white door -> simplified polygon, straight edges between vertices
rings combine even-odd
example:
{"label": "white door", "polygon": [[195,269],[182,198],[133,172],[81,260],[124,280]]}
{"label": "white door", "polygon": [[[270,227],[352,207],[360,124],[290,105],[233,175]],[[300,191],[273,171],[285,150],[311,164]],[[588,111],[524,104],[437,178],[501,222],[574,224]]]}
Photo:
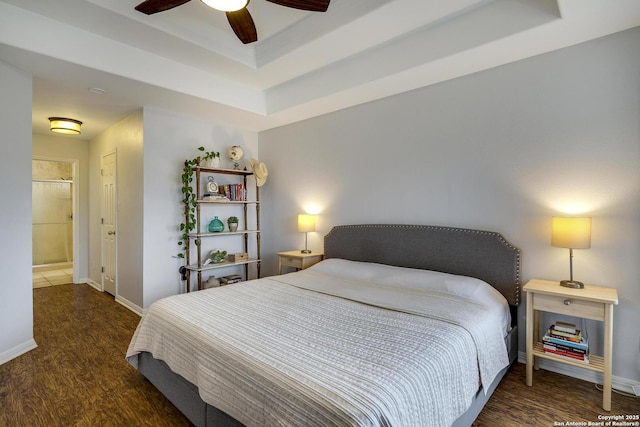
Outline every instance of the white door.
{"label": "white door", "polygon": [[102,223],[102,286],[105,291],[115,296],[117,293],[116,273],[117,269],[116,260],[117,262],[116,252],[117,230],[116,217],[117,206],[116,179],[116,153],[114,152],[103,156],[101,169],[102,181],[101,207]]}

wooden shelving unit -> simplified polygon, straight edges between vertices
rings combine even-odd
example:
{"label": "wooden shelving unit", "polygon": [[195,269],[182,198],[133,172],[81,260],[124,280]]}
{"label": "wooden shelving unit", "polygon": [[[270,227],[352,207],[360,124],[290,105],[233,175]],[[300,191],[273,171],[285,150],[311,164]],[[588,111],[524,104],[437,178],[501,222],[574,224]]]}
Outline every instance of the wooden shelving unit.
{"label": "wooden shelving unit", "polygon": [[[255,199],[238,201],[232,200],[204,200],[202,191],[203,177],[216,176],[228,176],[235,177],[244,187],[248,191],[248,177],[252,176],[253,172],[242,170],[201,167],[193,167],[195,175],[194,185],[196,197],[195,232],[189,233],[189,238],[186,242],[185,254],[187,286],[187,292],[191,291],[191,273],[195,273],[197,277],[197,290],[202,289],[202,273],[211,270],[236,266],[243,267],[244,280],[248,280],[250,276],[249,265],[256,264],[256,278],[260,277],[261,260],[260,255],[260,205],[259,188],[254,181],[253,186]],[[235,262],[227,261],[219,263],[203,265],[207,254],[203,248],[204,240],[219,238],[224,236],[238,236],[242,238],[244,252],[249,253],[249,260]],[[203,224],[203,210],[214,205],[233,205],[241,208],[241,213],[236,216],[242,217],[243,230],[216,232],[202,232]],[[255,253],[250,253],[249,238],[255,239]],[[253,223],[249,225],[249,209],[253,209],[255,213]],[[185,215],[186,224],[189,224],[190,220],[189,216]],[[195,260],[192,254],[192,249],[195,254]]]}

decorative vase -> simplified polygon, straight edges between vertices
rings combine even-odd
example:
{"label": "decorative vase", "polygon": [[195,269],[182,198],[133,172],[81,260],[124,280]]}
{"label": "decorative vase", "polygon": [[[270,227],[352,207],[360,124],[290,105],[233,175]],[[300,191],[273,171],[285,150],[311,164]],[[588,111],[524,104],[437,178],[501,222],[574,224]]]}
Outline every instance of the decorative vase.
{"label": "decorative vase", "polygon": [[236,232],[238,227],[238,223],[235,223],[231,222],[233,223],[228,223],[229,230],[232,232]]}
{"label": "decorative vase", "polygon": [[208,231],[211,232],[222,232],[224,229],[224,223],[215,216],[213,220],[209,223],[208,227]]}
{"label": "decorative vase", "polygon": [[213,168],[218,168],[220,163],[220,158],[218,157],[213,157],[215,158],[210,158],[205,160],[201,160],[200,162],[200,166],[202,167]]}

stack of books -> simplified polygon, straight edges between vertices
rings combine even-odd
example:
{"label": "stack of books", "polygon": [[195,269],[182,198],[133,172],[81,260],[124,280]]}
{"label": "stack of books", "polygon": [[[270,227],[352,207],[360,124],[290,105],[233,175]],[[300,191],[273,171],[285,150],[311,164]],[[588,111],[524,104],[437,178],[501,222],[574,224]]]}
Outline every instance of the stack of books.
{"label": "stack of books", "polygon": [[220,280],[221,285],[227,285],[240,282],[242,281],[242,277],[240,275],[236,274],[232,274],[232,275],[221,277]]}
{"label": "stack of books", "polygon": [[574,324],[563,322],[557,322],[550,327],[542,338],[543,342],[544,352],[552,354],[556,356],[579,362],[589,363],[589,350],[587,337],[582,334],[580,330],[578,330]]}
{"label": "stack of books", "polygon": [[246,201],[246,190],[243,184],[225,184],[223,185],[219,185],[218,190],[220,195],[226,198],[231,201]]}

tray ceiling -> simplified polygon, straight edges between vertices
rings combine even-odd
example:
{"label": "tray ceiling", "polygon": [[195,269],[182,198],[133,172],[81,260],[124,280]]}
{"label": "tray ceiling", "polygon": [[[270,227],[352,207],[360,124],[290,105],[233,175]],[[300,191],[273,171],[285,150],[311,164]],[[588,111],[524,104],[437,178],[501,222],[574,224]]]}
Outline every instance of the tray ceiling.
{"label": "tray ceiling", "polygon": [[[33,132],[47,132],[47,116],[71,116],[85,122],[82,137],[89,139],[141,106],[160,108],[205,119],[212,119],[256,131],[267,129],[454,78],[640,25],[640,1],[623,0],[332,0],[327,13],[306,12],[284,7],[262,0],[252,0],[248,6],[258,31],[258,42],[244,46],[234,35],[224,15],[196,0],[155,15],[145,15],[133,9],[141,0],[0,0],[0,60],[31,72],[34,77]],[[92,86],[106,90],[102,96],[88,91]]]}

